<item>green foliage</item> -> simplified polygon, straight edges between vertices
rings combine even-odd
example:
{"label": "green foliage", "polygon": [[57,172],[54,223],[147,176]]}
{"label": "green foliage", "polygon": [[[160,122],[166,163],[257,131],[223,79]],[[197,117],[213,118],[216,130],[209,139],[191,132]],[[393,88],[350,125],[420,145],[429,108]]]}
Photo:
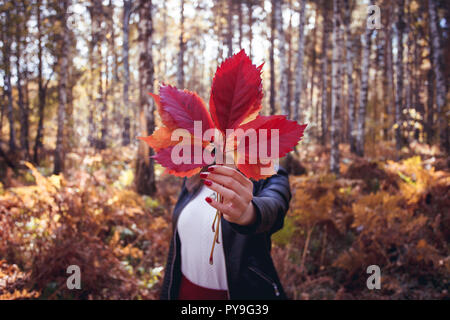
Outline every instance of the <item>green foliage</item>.
{"label": "green foliage", "polygon": [[285,246],[290,242],[291,242],[292,238],[297,231],[298,229],[294,223],[293,219],[291,216],[287,216],[284,221],[284,227],[280,230],[271,236],[274,243],[280,246]]}

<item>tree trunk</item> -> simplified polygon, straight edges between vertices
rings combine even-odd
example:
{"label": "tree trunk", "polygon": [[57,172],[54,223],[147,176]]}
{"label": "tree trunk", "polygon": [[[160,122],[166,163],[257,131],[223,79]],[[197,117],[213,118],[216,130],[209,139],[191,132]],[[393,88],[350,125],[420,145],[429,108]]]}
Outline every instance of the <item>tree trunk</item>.
{"label": "tree trunk", "polygon": [[89,11],[90,12],[91,24],[91,40],[88,45],[88,50],[89,72],[89,86],[87,91],[89,103],[88,110],[89,110],[88,121],[88,135],[87,139],[91,148],[94,143],[94,134],[95,130],[94,115],[95,102],[94,101],[94,81],[95,61],[94,48],[95,44],[94,39],[95,41],[94,24],[94,15],[91,7]]}
{"label": "tree trunk", "polygon": [[287,117],[290,119],[292,115],[292,108],[291,110],[292,102],[292,75],[293,77],[292,68],[292,35],[293,31],[292,26],[292,18],[293,14],[292,5],[292,0],[289,0],[289,7],[290,13],[288,31],[287,35],[288,37],[288,43],[287,76],[288,87],[287,92],[287,104],[288,102],[287,111]]}
{"label": "tree trunk", "polygon": [[285,49],[286,42],[285,35],[283,28],[283,21],[282,14],[283,0],[275,1],[275,9],[274,7],[276,18],[277,32],[278,40],[279,62],[280,81],[279,86],[279,92],[280,110],[283,115],[289,115],[289,101],[287,100],[288,90],[288,77],[286,56]]}
{"label": "tree trunk", "polygon": [[405,103],[404,108],[406,111],[405,119],[407,125],[405,135],[405,141],[409,141],[410,137],[411,125],[410,112],[412,108],[412,85],[411,83],[414,76],[412,72],[412,56],[413,58],[412,50],[413,46],[412,39],[411,23],[410,0],[407,0],[406,5],[406,22],[405,26],[406,40],[406,54],[405,52],[406,61],[405,68],[407,77],[404,79],[407,80],[405,84]]}
{"label": "tree trunk", "polygon": [[385,111],[383,127],[384,133],[384,137],[387,141],[390,137],[389,132],[390,132],[389,128],[391,127],[392,123],[392,118],[391,114],[393,109],[392,105],[394,100],[393,96],[394,92],[393,65],[392,42],[392,26],[391,28],[393,10],[391,5],[388,12],[387,17],[388,17],[384,33],[385,37],[385,75],[383,84],[384,86],[383,92],[385,97]]}
{"label": "tree trunk", "polygon": [[314,14],[315,18],[314,21],[314,25],[313,38],[311,48],[311,65],[310,88],[310,95],[309,104],[311,109],[311,113],[314,114],[314,121],[313,121],[316,125],[314,132],[314,136],[318,138],[318,126],[317,128],[318,120],[319,109],[317,105],[313,106],[314,100],[315,85],[316,73],[317,57],[316,53],[317,37],[317,32],[318,22],[317,24],[318,17],[317,8]]}
{"label": "tree trunk", "polygon": [[450,148],[449,139],[449,127],[447,119],[445,107],[446,107],[446,101],[447,87],[445,78],[443,72],[443,51],[441,46],[440,37],[436,7],[436,0],[428,0],[429,14],[429,22],[431,37],[431,43],[433,55],[432,59],[433,61],[433,68],[436,81],[436,108],[438,120],[437,132],[441,145],[448,153]]}
{"label": "tree trunk", "polygon": [[328,22],[326,6],[326,2],[324,0],[323,5],[324,3],[323,10],[324,10],[323,17],[323,22],[322,45],[322,87],[321,110],[321,141],[324,146],[327,142],[328,122],[327,112],[328,108],[328,45],[330,29],[330,23]]}
{"label": "tree trunk", "polygon": [[[342,24],[341,9],[339,9],[339,15],[340,23],[338,31],[338,43],[337,41],[338,49],[338,61],[339,61],[338,65],[339,69],[338,72],[340,81],[338,81],[338,88],[337,92],[339,96],[338,101],[340,101],[340,113],[339,117],[340,121],[339,140],[339,143],[342,143],[345,139],[346,129],[346,117],[347,115],[344,107],[345,103],[345,97],[343,93],[345,77],[344,76],[345,71],[344,50],[345,45],[344,40],[344,30]],[[341,4],[338,5],[341,7]]]}
{"label": "tree trunk", "polygon": [[1,106],[0,115],[0,132],[4,131],[3,130],[3,121],[5,109],[6,102],[7,98],[6,93],[4,88],[2,88],[2,94],[0,102]]}
{"label": "tree trunk", "polygon": [[247,3],[248,13],[248,23],[249,29],[248,33],[249,45],[249,56],[251,60],[252,58],[252,51],[253,33],[253,5],[252,1],[248,1]]}
{"label": "tree trunk", "polygon": [[243,14],[242,16],[243,11],[242,0],[240,0],[237,2],[238,10],[238,27],[239,35],[238,40],[239,50],[243,49],[242,48],[243,30]]}
{"label": "tree trunk", "polygon": [[44,112],[46,96],[46,87],[43,82],[43,48],[42,37],[41,14],[41,10],[40,8],[42,0],[39,0],[36,7],[37,11],[37,17],[38,39],[38,123],[37,130],[34,147],[34,151],[33,160],[35,164],[39,164],[39,154],[42,147],[43,129]]}
{"label": "tree trunk", "polygon": [[385,30],[379,30],[382,31],[376,34],[375,44],[375,48],[376,56],[372,63],[372,68],[375,70],[376,78],[374,82],[375,90],[373,91],[374,99],[374,103],[372,104],[373,118],[372,135],[373,133],[373,142],[372,146],[375,147],[376,145],[376,139],[379,137],[383,137],[384,131],[383,132],[384,116],[384,109],[385,102],[384,96],[386,96],[386,89],[385,82],[386,84],[385,61],[385,52],[386,44],[385,40],[386,38],[384,34]]}
{"label": "tree trunk", "polygon": [[[153,132],[155,127],[154,120],[154,109],[153,102],[147,92],[153,91],[154,71],[152,52],[152,35],[153,31],[152,16],[152,1],[148,0],[140,0],[139,13],[138,35],[139,57],[139,107],[141,136],[147,136]],[[137,192],[141,194],[152,195],[156,190],[154,168],[154,160],[150,157],[152,153],[151,149],[142,141],[139,142],[136,169],[136,178],[135,180]]]}
{"label": "tree trunk", "polygon": [[163,32],[163,36],[161,42],[161,50],[163,62],[163,69],[162,67],[163,74],[163,78],[166,79],[167,75],[167,66],[168,64],[166,55],[167,57],[168,48],[167,50],[168,30],[168,26],[167,19],[168,15],[167,8],[167,2],[163,0],[163,28],[162,26]]}
{"label": "tree trunk", "polygon": [[272,0],[271,15],[271,26],[270,49],[269,57],[270,65],[270,95],[269,99],[270,107],[270,114],[272,115],[276,113],[275,104],[275,66],[274,51],[275,43],[276,21],[276,16],[275,12],[276,4],[275,4],[277,0]]}
{"label": "tree trunk", "polygon": [[[110,0],[108,5],[109,11],[109,27],[111,31],[111,35],[110,42],[112,59],[111,76],[111,86],[109,90],[112,95],[111,101],[113,105],[113,114],[114,124],[120,128],[121,125],[120,122],[122,118],[120,104],[118,97],[116,97],[119,80],[118,61],[118,50],[116,50],[116,35],[114,27],[116,23],[114,20],[114,15],[115,7],[112,0]],[[118,137],[116,135],[113,140],[116,141]]]}
{"label": "tree trunk", "polygon": [[[109,137],[112,132],[110,132],[111,123],[118,123],[119,118],[117,105],[115,97],[115,92],[117,76],[117,55],[115,49],[114,15],[114,8],[112,0],[109,0],[107,8],[107,25],[109,32],[109,38],[107,42],[107,53],[105,61],[106,65],[106,84],[105,86],[106,90],[104,98],[104,102],[107,116],[103,123],[103,127],[102,138],[106,146],[109,141]],[[112,103],[111,116],[109,116],[108,105],[109,99]],[[110,63],[109,57],[112,58]],[[112,96],[110,100],[109,96]]]}
{"label": "tree trunk", "polygon": [[91,0],[90,12],[91,22],[91,40],[89,46],[90,70],[90,86],[89,90],[90,100],[88,126],[89,126],[88,133],[89,146],[97,148],[99,145],[96,122],[97,112],[99,112],[103,94],[102,90],[102,80],[101,78],[102,74],[101,43],[102,39],[101,28],[102,2]]}
{"label": "tree trunk", "polygon": [[108,49],[105,58],[105,79],[104,90],[101,103],[102,105],[101,114],[102,118],[101,123],[102,127],[101,128],[101,144],[102,148],[106,148],[107,147],[108,139],[108,127],[109,123],[108,102],[109,84],[110,82],[108,56],[109,56],[108,52],[109,50]]}
{"label": "tree trunk", "polygon": [[432,144],[433,142],[434,130],[433,131],[434,119],[434,73],[432,68],[431,67],[428,71],[427,78],[427,110],[426,133],[426,140],[428,144]]}
{"label": "tree trunk", "polygon": [[[29,131],[28,126],[28,111],[25,104],[24,99],[22,81],[22,72],[21,68],[22,62],[22,37],[21,35],[22,31],[21,27],[22,27],[21,19],[20,21],[17,21],[16,28],[16,67],[17,85],[18,103],[20,118],[20,143],[21,149],[25,152],[25,156],[28,160],[29,153],[28,136]],[[25,15],[25,12],[21,12],[19,7],[17,7],[17,15]]]}
{"label": "tree trunk", "polygon": [[356,154],[361,157],[365,156],[364,155],[365,127],[367,107],[368,97],[368,82],[370,62],[371,36],[371,29],[366,28],[364,33],[361,37],[362,46],[361,67],[361,80],[359,102],[359,109],[356,136]]}
{"label": "tree trunk", "polygon": [[[423,140],[423,136],[424,135],[420,136],[420,132],[424,133],[424,126],[427,125],[422,126],[422,130],[415,125],[419,122],[418,117],[425,123],[425,109],[424,104],[421,100],[421,83],[426,84],[426,74],[420,70],[423,63],[423,58],[421,48],[414,40],[414,34],[413,36],[414,50],[412,67],[413,67],[412,94],[412,103],[413,107],[417,113],[413,129],[414,131],[414,138],[416,141]],[[416,27],[415,26],[414,31],[422,36],[424,36],[423,30]],[[423,6],[421,6],[421,11],[423,11]],[[417,18],[416,14],[413,20]]]}
{"label": "tree trunk", "polygon": [[353,44],[351,30],[350,31],[351,17],[350,0],[344,0],[345,14],[345,21],[346,43],[346,69],[347,73],[348,109],[348,138],[351,152],[356,154],[356,150],[355,113],[355,96],[353,82]]}
{"label": "tree trunk", "polygon": [[178,60],[177,81],[177,85],[179,89],[184,89],[184,54],[185,50],[184,35],[184,0],[181,0],[180,9],[180,25],[179,46]]}
{"label": "tree trunk", "polygon": [[26,136],[25,147],[26,152],[25,155],[27,161],[31,160],[30,147],[29,133],[30,129],[29,126],[30,126],[29,122],[30,108],[30,81],[29,76],[30,72],[28,68],[29,62],[29,57],[27,53],[25,53],[24,58],[24,68],[25,82],[23,87],[24,93],[24,108],[25,112],[24,117],[23,117],[26,122],[24,126],[24,135]]}
{"label": "tree trunk", "polygon": [[404,0],[398,0],[398,10],[397,33],[397,58],[396,62],[397,80],[395,95],[395,131],[396,149],[400,150],[403,144],[402,141],[401,130],[403,118],[403,40],[402,42],[403,36],[404,24],[403,20],[404,12]]}
{"label": "tree trunk", "polygon": [[296,121],[300,121],[300,120],[301,96],[303,88],[303,69],[304,51],[305,35],[304,28],[306,17],[306,9],[305,11],[306,4],[306,0],[300,0],[300,9],[299,16],[300,14],[299,31],[299,40],[297,56],[296,75],[294,96],[293,115],[293,119]]}
{"label": "tree trunk", "polygon": [[131,12],[132,4],[131,0],[123,0],[123,45],[122,52],[124,73],[123,88],[124,120],[123,126],[122,145],[126,146],[130,144],[130,117],[129,94],[130,77],[129,58],[129,23]]}
{"label": "tree trunk", "polygon": [[234,4],[233,5],[233,0],[228,0],[227,13],[227,29],[228,27],[227,34],[227,38],[226,36],[228,52],[227,55],[228,57],[232,56],[233,52],[233,14],[234,12],[233,8]]}
{"label": "tree trunk", "polygon": [[104,31],[102,27],[103,16],[104,12],[103,3],[99,1],[94,1],[95,14],[96,24],[95,22],[96,27],[95,31],[96,35],[95,37],[96,41],[97,55],[97,70],[98,74],[97,82],[96,105],[95,109],[100,111],[101,118],[100,131],[100,140],[98,137],[98,133],[96,133],[95,144],[95,148],[99,149],[103,149],[106,147],[103,140],[104,128],[103,124],[106,111],[105,109],[104,96],[105,89],[103,85],[103,61],[102,48],[103,42],[105,37],[103,33]]}
{"label": "tree trunk", "polygon": [[340,26],[339,11],[339,0],[333,0],[333,23],[332,44],[333,48],[332,53],[332,84],[331,115],[331,139],[330,170],[338,176],[340,172],[339,164],[340,160],[339,146],[340,130],[340,103],[341,105],[340,96],[340,80],[341,82],[339,71],[340,68],[339,64],[340,50],[338,43],[339,30]]}
{"label": "tree trunk", "polygon": [[[4,87],[5,95],[8,97],[7,114],[9,122],[9,148],[11,153],[14,153],[16,149],[16,145],[15,141],[16,137],[14,125],[13,104],[12,90],[11,83],[11,66],[10,57],[11,53],[10,49],[12,40],[8,37],[10,33],[6,30],[7,31],[3,30],[2,34],[4,71]],[[6,19],[4,27],[8,28],[11,22],[10,15],[10,11],[6,10]]]}
{"label": "tree trunk", "polygon": [[59,73],[58,96],[57,128],[56,146],[54,156],[54,174],[58,174],[64,171],[64,154],[63,145],[65,116],[65,112],[67,103],[67,89],[68,63],[67,52],[69,49],[69,31],[67,27],[67,10],[70,5],[70,0],[62,0],[59,2],[60,8],[60,20],[62,31],[59,59]]}

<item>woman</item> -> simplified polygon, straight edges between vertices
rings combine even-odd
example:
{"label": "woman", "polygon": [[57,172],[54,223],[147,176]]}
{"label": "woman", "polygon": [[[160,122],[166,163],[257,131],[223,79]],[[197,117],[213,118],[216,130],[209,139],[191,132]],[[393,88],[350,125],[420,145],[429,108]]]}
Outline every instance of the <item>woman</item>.
{"label": "woman", "polygon": [[[221,299],[286,299],[285,294],[278,277],[270,254],[272,234],[283,227],[284,217],[288,209],[291,196],[287,172],[280,167],[276,175],[264,180],[252,182],[237,170],[226,166],[213,165],[196,176],[184,180],[181,193],[173,213],[173,234],[167,262],[161,295],[161,299],[190,299],[194,300]],[[209,261],[209,256],[214,234],[211,228],[217,208],[223,213],[219,235],[219,243],[215,247],[212,266]],[[223,203],[216,201],[214,196],[217,192],[223,196]]]}

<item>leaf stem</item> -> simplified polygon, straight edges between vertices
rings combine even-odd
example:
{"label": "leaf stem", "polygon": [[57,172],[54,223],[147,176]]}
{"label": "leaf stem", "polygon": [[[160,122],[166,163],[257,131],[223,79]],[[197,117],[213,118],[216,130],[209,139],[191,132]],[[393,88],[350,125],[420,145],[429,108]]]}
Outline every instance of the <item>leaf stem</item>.
{"label": "leaf stem", "polygon": [[[212,229],[213,227],[214,237],[210,255],[209,262],[212,266],[213,262],[213,255],[215,247],[215,243],[220,244],[219,237],[220,222],[221,220],[222,215],[220,211],[218,210],[217,209],[216,215],[213,222]],[[221,202],[222,204],[223,199],[221,195],[219,195],[219,202]],[[214,226],[217,220],[217,224],[215,228],[214,227]]]}
{"label": "leaf stem", "polygon": [[212,225],[212,232],[215,232],[215,225],[219,212],[217,209]]}

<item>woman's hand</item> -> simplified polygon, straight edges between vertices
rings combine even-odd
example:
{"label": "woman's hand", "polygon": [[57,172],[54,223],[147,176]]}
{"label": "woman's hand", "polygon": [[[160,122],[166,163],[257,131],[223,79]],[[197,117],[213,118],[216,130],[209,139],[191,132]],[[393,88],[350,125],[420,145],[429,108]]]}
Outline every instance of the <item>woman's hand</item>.
{"label": "woman's hand", "polygon": [[223,204],[209,197],[204,199],[213,207],[219,210],[227,221],[241,225],[249,225],[255,222],[256,218],[255,208],[251,201],[253,198],[253,183],[245,176],[235,169],[229,167],[218,165],[208,167],[208,173],[204,172],[200,174],[200,176],[207,187],[221,195],[223,198]]}

